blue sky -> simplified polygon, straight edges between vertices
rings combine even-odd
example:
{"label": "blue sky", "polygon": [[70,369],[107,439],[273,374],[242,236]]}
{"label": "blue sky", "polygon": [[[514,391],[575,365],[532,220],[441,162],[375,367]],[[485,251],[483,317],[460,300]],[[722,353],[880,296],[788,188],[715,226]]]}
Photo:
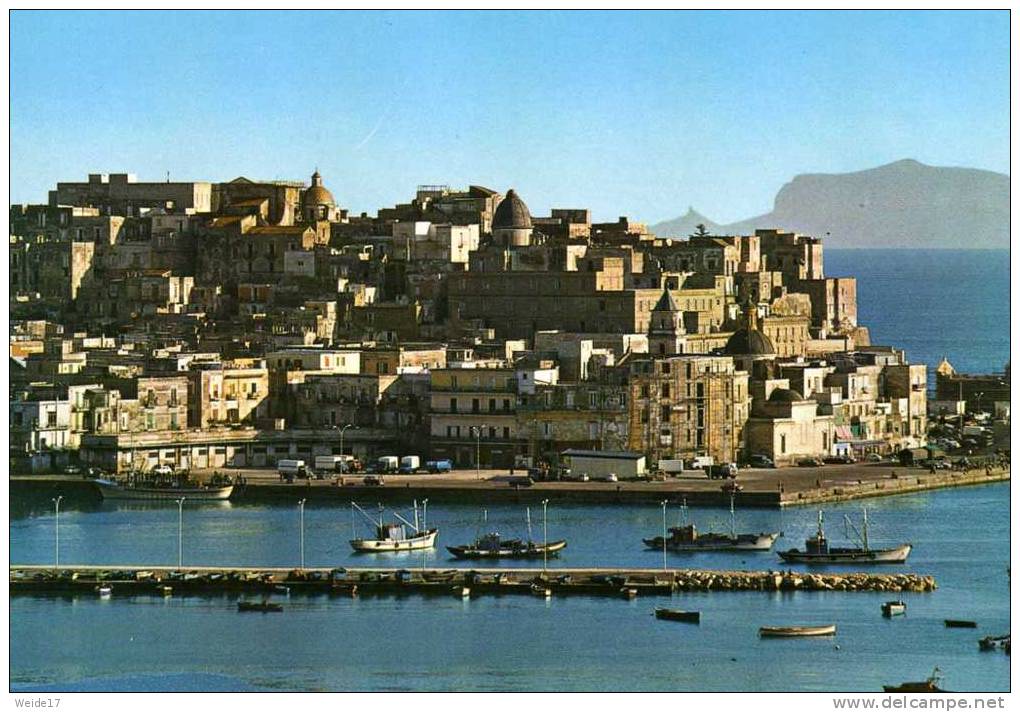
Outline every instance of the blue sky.
{"label": "blue sky", "polygon": [[356,213],[408,200],[419,183],[480,184],[502,191],[514,186],[537,215],[552,207],[591,207],[596,219],[631,218],[653,222],[682,214],[690,204],[720,223],[766,213],[781,185],[798,173],[856,171],[907,157],[930,163],[1009,171],[1009,16],[1001,12],[663,12],[641,13],[504,12],[370,13],[15,12],[11,16],[11,201],[41,203],[57,180],[83,180],[88,172],[133,172],[142,180],[225,180],[239,176],[306,180],[317,165],[339,202]]}

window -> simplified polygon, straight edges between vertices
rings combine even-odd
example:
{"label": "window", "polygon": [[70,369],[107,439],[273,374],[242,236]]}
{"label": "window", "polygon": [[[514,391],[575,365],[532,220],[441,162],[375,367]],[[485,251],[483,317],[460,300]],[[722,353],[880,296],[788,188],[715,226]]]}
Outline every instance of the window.
{"label": "window", "polygon": [[661,387],[661,398],[670,398],[670,383],[663,383]]}
{"label": "window", "polygon": [[473,400],[472,398],[472,412],[477,414],[480,410],[480,405],[479,400],[478,398],[474,398]]}
{"label": "window", "polygon": [[511,407],[510,404],[510,400],[508,399],[503,399],[502,405],[503,407],[503,411],[505,412],[509,412]]}
{"label": "window", "polygon": [[489,407],[489,412],[495,412],[496,408],[496,400],[490,398],[488,403]]}
{"label": "window", "polygon": [[510,437],[510,428],[506,426],[504,427],[503,428],[503,438],[505,439],[509,439]]}
{"label": "window", "polygon": [[450,413],[458,413],[458,407],[457,398],[450,398]]}
{"label": "window", "polygon": [[780,437],[780,450],[781,454],[786,454],[786,434],[781,434]]}
{"label": "window", "polygon": [[671,410],[669,406],[661,406],[660,413],[660,418],[662,422],[668,422],[670,418],[670,412]]}

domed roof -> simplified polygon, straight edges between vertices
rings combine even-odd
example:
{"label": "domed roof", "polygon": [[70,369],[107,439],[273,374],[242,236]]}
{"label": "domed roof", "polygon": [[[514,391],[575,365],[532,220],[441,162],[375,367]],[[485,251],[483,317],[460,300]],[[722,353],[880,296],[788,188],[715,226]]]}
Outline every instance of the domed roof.
{"label": "domed roof", "polygon": [[336,204],[333,196],[331,192],[323,186],[321,176],[317,170],[312,176],[312,184],[305,192],[302,198],[302,204],[305,206],[313,206],[322,205],[335,206]]}
{"label": "domed roof", "polygon": [[803,396],[795,390],[783,388],[776,388],[768,398],[769,402],[777,402],[790,403],[804,400]]}
{"label": "domed roof", "polygon": [[492,229],[532,229],[532,222],[530,213],[526,205],[519,197],[514,190],[510,189],[504,198],[497,207],[494,213],[492,224]]}
{"label": "domed roof", "polygon": [[776,355],[776,350],[772,342],[764,333],[757,329],[740,328],[728,340],[723,352],[728,355]]}

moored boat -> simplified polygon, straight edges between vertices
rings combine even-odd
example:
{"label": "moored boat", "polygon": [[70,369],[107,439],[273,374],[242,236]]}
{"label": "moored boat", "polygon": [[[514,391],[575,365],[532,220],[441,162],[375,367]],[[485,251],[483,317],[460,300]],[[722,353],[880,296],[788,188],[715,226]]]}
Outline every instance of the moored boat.
{"label": "moored boat", "polygon": [[904,614],[906,610],[906,604],[902,601],[888,601],[882,604],[881,608],[883,616],[890,617]]}
{"label": "moored boat", "polygon": [[529,541],[524,541],[520,539],[502,539],[498,533],[493,532],[477,539],[473,544],[460,546],[446,546],[447,550],[455,557],[461,559],[499,559],[503,558],[514,559],[536,559],[548,556],[557,556],[559,552],[567,546],[567,541],[561,540],[545,543]]}
{"label": "moored boat", "polygon": [[836,625],[809,626],[796,626],[778,627],[764,626],[759,629],[759,635],[762,637],[803,637],[830,636],[836,634]]}
{"label": "moored boat", "polygon": [[[912,550],[912,544],[906,544],[886,549],[872,549],[869,544],[867,514],[865,509],[863,523],[863,534],[860,535],[862,547],[830,547],[822,526],[823,514],[819,510],[818,519],[818,528],[816,534],[805,541],[805,550],[794,549],[778,552],[780,557],[785,561],[793,563],[824,564],[848,563],[853,564],[893,564],[904,563]],[[847,517],[847,526],[853,526]]]}
{"label": "moored boat", "polygon": [[[730,514],[731,518],[729,534],[715,532],[699,533],[693,523],[685,523],[680,526],[669,528],[665,543],[665,550],[677,552],[715,551],[734,551],[741,552],[770,551],[780,533],[736,533],[735,527],[734,498],[731,494]],[[661,551],[664,547],[663,536],[657,536],[653,538],[643,539],[644,544],[650,549]],[[686,518],[686,504],[680,508],[685,520]]]}
{"label": "moored boat", "polygon": [[923,681],[913,682],[905,682],[895,686],[883,685],[884,692],[916,692],[920,693],[943,692],[947,692],[938,686],[941,681],[940,671],[937,666],[930,677]]}
{"label": "moored boat", "polygon": [[979,640],[979,649],[985,651],[1000,648],[1008,650],[1010,643],[1010,634],[999,636],[988,636]]}
{"label": "moored boat", "polygon": [[690,611],[674,609],[656,608],[654,614],[657,619],[676,621],[699,624],[700,622],[700,611]]}
{"label": "moored boat", "polygon": [[96,587],[95,591],[96,590],[100,597],[107,597],[111,596],[113,591],[112,586],[108,585],[101,585]]}
{"label": "moored boat", "polygon": [[178,486],[174,483],[158,484],[154,482],[134,484],[122,483],[110,480],[94,480],[103,499],[110,500],[145,500],[150,501],[173,500],[184,498],[188,500],[217,501],[228,500],[233,491],[233,485],[221,486]]}
{"label": "moored boat", "polygon": [[414,507],[414,523],[409,521],[394,511],[394,516],[398,519],[399,523],[384,523],[381,517],[377,520],[373,519],[357,503],[351,502],[352,506],[375,525],[376,538],[372,539],[355,538],[350,540],[350,544],[356,552],[367,553],[402,552],[433,548],[438,534],[438,528],[429,529],[418,526],[418,513],[416,501]]}
{"label": "moored boat", "polygon": [[974,621],[955,619],[945,619],[944,622],[946,628],[976,628],[978,624]]}

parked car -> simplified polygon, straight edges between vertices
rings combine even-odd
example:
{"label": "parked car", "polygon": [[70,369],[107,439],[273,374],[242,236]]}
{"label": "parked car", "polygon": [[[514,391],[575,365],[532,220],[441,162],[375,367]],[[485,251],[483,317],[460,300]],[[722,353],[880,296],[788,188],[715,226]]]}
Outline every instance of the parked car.
{"label": "parked car", "polygon": [[808,457],[797,460],[797,465],[803,467],[814,467],[821,466],[823,463],[818,458],[814,457]]}
{"label": "parked car", "polygon": [[840,455],[838,456],[831,456],[824,458],[823,462],[826,464],[852,464],[856,462],[856,459],[847,455]]}
{"label": "parked car", "polygon": [[151,474],[156,475],[172,475],[174,471],[173,467],[166,464],[161,464],[163,465],[158,465],[152,468]]}
{"label": "parked car", "polygon": [[63,473],[66,475],[78,475],[82,474],[82,469],[78,465],[70,464],[63,468]]}
{"label": "parked car", "polygon": [[382,486],[384,482],[383,478],[376,475],[369,475],[364,478],[363,481],[364,484],[370,486]]}
{"label": "parked car", "polygon": [[609,482],[619,482],[618,476],[614,473],[610,473],[598,479],[602,481]]}
{"label": "parked car", "polygon": [[581,473],[577,475],[570,478],[573,481],[583,482],[587,482],[591,479],[587,473]]}
{"label": "parked car", "polygon": [[866,460],[869,462],[882,462],[883,458],[880,454],[876,453],[871,453],[867,455]]}
{"label": "parked car", "polygon": [[706,468],[707,476],[711,479],[735,479],[738,473],[738,469],[736,463],[724,463],[717,465],[711,465]]}
{"label": "parked car", "polygon": [[748,458],[749,466],[759,468],[775,468],[775,463],[771,458],[763,454],[753,454]]}

